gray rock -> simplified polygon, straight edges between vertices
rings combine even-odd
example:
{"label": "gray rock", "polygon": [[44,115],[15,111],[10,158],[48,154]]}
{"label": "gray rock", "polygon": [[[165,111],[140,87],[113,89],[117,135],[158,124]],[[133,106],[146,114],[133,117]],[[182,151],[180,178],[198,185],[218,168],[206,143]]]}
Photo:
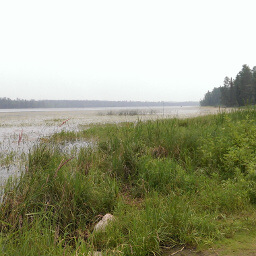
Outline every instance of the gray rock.
{"label": "gray rock", "polygon": [[98,251],[93,251],[95,252],[89,252],[88,256],[102,256],[103,255],[102,252]]}
{"label": "gray rock", "polygon": [[94,230],[95,232],[104,231],[107,225],[114,220],[114,216],[113,215],[108,213],[109,214],[104,215],[102,219],[103,220],[101,220],[95,225]]}

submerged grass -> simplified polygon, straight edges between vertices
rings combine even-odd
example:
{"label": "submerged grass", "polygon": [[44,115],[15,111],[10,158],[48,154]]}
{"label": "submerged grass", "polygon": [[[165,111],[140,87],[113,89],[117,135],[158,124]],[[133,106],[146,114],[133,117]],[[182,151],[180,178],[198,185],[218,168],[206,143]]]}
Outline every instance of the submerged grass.
{"label": "submerged grass", "polygon": [[[169,119],[113,125],[98,125],[79,132],[63,132],[55,134],[47,141],[35,147],[29,154],[26,172],[17,180],[10,179],[6,185],[2,204],[0,206],[0,242],[3,255],[86,255],[90,252],[99,251],[106,255],[161,255],[163,248],[171,248],[175,246],[208,246],[218,241],[230,240],[239,234],[249,235],[255,233],[256,175],[255,169],[256,165],[256,111],[251,108],[190,119]],[[84,139],[94,143],[75,152],[65,154],[55,146],[65,141],[74,141]],[[103,232],[97,233],[93,232],[94,224],[108,211],[115,216],[115,221]]]}

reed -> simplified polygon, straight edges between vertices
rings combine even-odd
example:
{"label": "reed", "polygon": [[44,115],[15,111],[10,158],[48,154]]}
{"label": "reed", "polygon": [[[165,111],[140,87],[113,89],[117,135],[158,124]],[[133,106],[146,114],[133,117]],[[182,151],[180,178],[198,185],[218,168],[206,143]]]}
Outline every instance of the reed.
{"label": "reed", "polygon": [[18,142],[18,144],[19,146],[22,139],[23,133],[23,129],[19,135]]}
{"label": "reed", "polygon": [[[2,204],[0,206],[0,241],[3,255],[66,255],[86,255],[90,252],[100,251],[108,255],[161,255],[165,249],[177,246],[185,249],[190,246],[213,246],[217,242],[228,238],[233,243],[237,234],[250,236],[255,233],[256,177],[255,171],[256,161],[255,155],[256,113],[251,107],[226,113],[188,119],[169,119],[113,125],[96,125],[80,132],[61,132],[52,136],[49,141],[34,147],[28,155],[27,170],[19,179],[10,179],[6,185]],[[94,143],[71,153],[63,153],[58,145],[66,141],[88,140]],[[98,233],[93,232],[93,228],[98,219],[106,213],[112,213],[116,219],[104,232]]]}

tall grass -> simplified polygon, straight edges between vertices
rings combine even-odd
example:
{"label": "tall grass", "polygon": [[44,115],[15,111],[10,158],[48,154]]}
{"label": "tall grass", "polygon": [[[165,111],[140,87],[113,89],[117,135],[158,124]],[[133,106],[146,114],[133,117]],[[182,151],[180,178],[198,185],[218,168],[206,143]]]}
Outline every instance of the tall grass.
{"label": "tall grass", "polygon": [[[249,108],[225,113],[189,119],[168,119],[153,121],[95,126],[80,132],[63,132],[53,135],[49,142],[37,146],[29,153],[27,169],[18,180],[9,180],[6,186],[3,201],[0,207],[0,240],[3,255],[19,255],[19,251],[24,255],[82,255],[94,251],[101,251],[107,255],[160,255],[163,248],[179,245],[193,246],[212,243],[225,237],[231,237],[246,226],[249,233],[254,227],[248,224],[255,223],[256,186],[255,159],[256,113],[254,109]],[[64,141],[85,139],[95,142],[92,146],[71,154],[61,152],[56,145]],[[108,211],[116,217],[114,222],[103,232],[97,233],[93,232],[94,224]]]}

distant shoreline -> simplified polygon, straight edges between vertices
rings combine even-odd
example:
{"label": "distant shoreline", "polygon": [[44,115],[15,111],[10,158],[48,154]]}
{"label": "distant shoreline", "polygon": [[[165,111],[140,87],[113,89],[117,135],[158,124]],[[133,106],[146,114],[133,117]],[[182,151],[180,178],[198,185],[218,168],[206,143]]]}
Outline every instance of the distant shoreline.
{"label": "distant shoreline", "polygon": [[87,108],[110,107],[152,107],[175,106],[199,106],[199,102],[194,101],[174,102],[169,102],[161,101],[157,102],[147,101],[112,101],[90,100],[37,100],[39,101],[33,100],[28,100],[18,99],[14,100],[7,98],[0,98],[0,109],[15,109],[38,108]]}

